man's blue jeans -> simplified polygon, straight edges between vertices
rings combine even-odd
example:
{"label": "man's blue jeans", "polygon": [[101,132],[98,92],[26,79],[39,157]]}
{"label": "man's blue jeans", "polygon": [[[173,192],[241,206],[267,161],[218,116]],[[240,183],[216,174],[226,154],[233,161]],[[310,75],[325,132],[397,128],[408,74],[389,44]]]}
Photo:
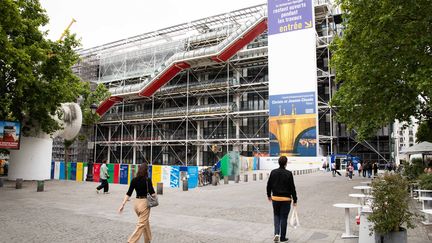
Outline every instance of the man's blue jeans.
{"label": "man's blue jeans", "polygon": [[280,235],[280,240],[284,242],[287,238],[286,237],[287,225],[288,215],[290,211],[291,202],[289,201],[272,201],[273,206],[274,218],[275,235]]}

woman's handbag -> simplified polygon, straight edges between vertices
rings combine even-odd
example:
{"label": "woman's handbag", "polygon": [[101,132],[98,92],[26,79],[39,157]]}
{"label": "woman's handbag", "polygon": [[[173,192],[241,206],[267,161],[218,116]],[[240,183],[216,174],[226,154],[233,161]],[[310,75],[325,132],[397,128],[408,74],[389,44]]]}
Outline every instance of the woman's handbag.
{"label": "woman's handbag", "polygon": [[159,205],[158,199],[157,196],[154,196],[154,197],[149,193],[148,188],[148,181],[146,182],[147,188],[147,196],[146,198],[147,202],[147,206],[150,207],[155,207]]}

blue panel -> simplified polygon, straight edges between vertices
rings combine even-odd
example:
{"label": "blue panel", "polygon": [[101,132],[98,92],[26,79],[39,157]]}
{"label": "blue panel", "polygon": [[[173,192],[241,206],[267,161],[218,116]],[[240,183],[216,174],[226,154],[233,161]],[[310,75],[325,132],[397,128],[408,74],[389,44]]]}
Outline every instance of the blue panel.
{"label": "blue panel", "polygon": [[77,167],[77,163],[74,162],[69,164],[71,164],[71,171],[69,172],[70,176],[70,180],[76,180],[76,173]]}
{"label": "blue panel", "polygon": [[125,164],[121,164],[120,167],[120,181],[119,179],[120,184],[128,184],[128,173],[129,165]]}
{"label": "blue panel", "polygon": [[51,163],[51,179],[54,179],[54,173],[55,163],[53,160]]}
{"label": "blue panel", "polygon": [[189,189],[194,188],[198,186],[198,167],[196,166],[189,166],[188,168],[187,166],[188,176],[189,176],[188,181],[188,187]]}
{"label": "blue panel", "polygon": [[150,176],[148,176],[151,180],[152,176],[152,165],[149,165],[148,168],[148,175]]}
{"label": "blue panel", "polygon": [[60,169],[59,178],[60,180],[64,180],[65,178],[65,165],[64,161],[61,161],[60,164]]}
{"label": "blue panel", "polygon": [[170,187],[179,187],[180,168],[179,166],[171,166],[170,183]]}

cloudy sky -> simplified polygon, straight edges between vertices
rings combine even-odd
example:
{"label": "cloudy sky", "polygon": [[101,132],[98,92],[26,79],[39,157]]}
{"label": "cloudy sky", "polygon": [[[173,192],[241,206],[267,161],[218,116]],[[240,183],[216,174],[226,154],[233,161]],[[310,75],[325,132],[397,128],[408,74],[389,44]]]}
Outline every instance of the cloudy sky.
{"label": "cloudy sky", "polygon": [[82,39],[81,42],[84,48],[88,48],[121,39],[179,24],[184,23],[202,18],[264,3],[266,3],[266,0],[218,0],[216,1],[204,0],[100,0],[40,0],[43,7],[45,8],[50,19],[50,23],[45,29],[49,30],[49,38],[54,40],[58,39],[73,17],[77,22],[72,25],[70,31],[77,34]]}

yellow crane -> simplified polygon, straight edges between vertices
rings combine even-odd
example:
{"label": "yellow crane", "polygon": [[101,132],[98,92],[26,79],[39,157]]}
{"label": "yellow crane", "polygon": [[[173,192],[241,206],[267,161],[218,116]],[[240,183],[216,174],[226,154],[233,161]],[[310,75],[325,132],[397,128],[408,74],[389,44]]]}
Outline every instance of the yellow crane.
{"label": "yellow crane", "polygon": [[63,32],[58,40],[58,42],[61,42],[64,37],[67,33],[70,28],[76,21],[73,17],[71,21],[67,27]]}

